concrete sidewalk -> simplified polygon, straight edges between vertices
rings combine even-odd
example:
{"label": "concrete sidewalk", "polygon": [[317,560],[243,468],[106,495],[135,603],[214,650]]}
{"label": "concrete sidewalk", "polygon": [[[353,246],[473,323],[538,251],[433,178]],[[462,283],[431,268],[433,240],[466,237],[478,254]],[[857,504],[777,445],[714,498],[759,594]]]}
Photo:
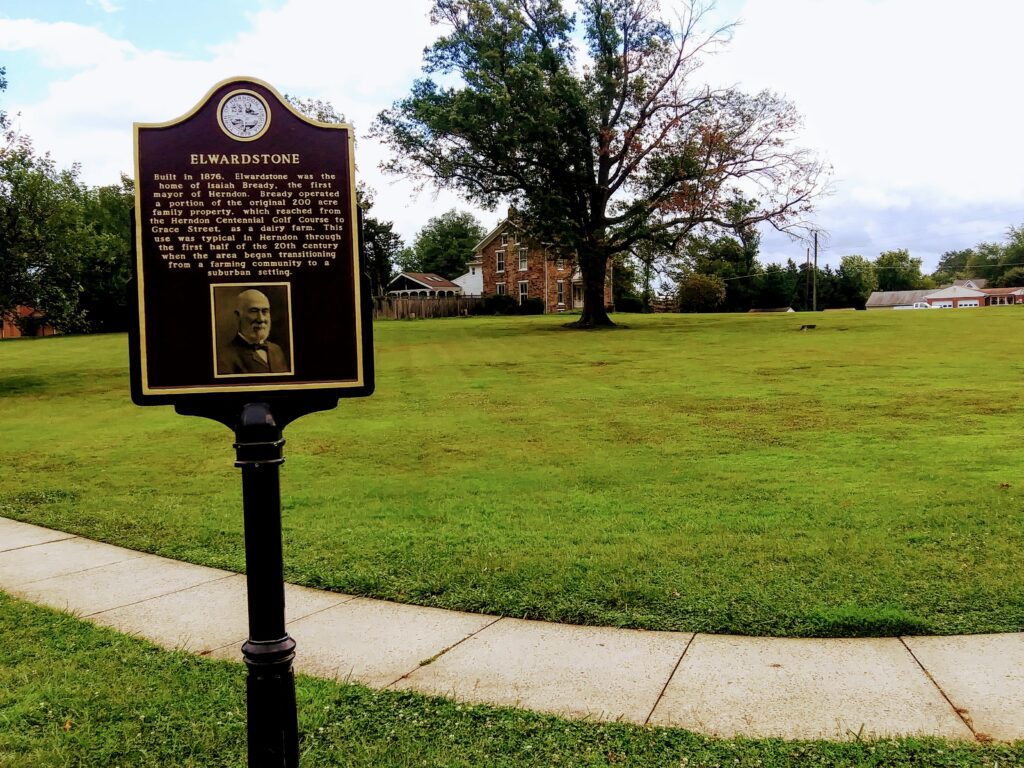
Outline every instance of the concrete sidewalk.
{"label": "concrete sidewalk", "polygon": [[[680,727],[712,735],[774,736],[797,739],[843,739],[915,734],[980,741],[1024,739],[1024,634],[866,639],[785,639],[642,631],[562,625],[401,605],[288,585],[286,592],[288,629],[297,642],[296,670],[312,675],[360,682],[377,688],[408,689],[480,703],[516,706],[566,716]],[[0,589],[20,598],[71,612],[90,621],[148,639],[163,646],[239,661],[247,630],[244,576],[140,553],[0,517]]]}

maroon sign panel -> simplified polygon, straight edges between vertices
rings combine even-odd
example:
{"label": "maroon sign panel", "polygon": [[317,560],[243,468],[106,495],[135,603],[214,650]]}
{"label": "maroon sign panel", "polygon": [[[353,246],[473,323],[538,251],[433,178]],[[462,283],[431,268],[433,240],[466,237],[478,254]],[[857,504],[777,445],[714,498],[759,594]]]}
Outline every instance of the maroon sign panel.
{"label": "maroon sign panel", "polygon": [[142,404],[176,401],[181,396],[240,393],[299,393],[309,390],[336,390],[340,397],[372,389],[368,323],[362,311],[352,132],[350,126],[319,123],[297,114],[270,85],[254,79],[234,79],[217,84],[189,114],[163,124],[135,124],[136,192],[136,275],[139,315],[138,333],[133,334],[133,397]]}

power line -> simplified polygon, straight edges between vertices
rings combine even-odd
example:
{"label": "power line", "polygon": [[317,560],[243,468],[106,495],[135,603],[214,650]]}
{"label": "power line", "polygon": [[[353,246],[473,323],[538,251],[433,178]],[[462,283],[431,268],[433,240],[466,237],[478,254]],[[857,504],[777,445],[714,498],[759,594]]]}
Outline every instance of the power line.
{"label": "power line", "polygon": [[[981,267],[1002,268],[1020,266],[1024,266],[1024,262],[1014,262],[1016,263],[1000,264],[972,265],[968,268],[973,269]],[[766,273],[762,272],[752,273],[746,275],[734,276],[720,279],[727,282],[734,280],[738,280],[761,276]],[[868,262],[876,271],[885,270],[898,270],[903,269],[900,267],[877,266],[872,262]],[[969,267],[963,267],[966,269]]]}

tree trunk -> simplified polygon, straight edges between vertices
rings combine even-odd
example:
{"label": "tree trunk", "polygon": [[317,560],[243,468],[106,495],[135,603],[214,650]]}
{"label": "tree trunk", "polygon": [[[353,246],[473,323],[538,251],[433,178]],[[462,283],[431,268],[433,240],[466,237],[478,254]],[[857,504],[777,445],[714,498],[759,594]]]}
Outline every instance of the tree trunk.
{"label": "tree trunk", "polygon": [[600,253],[586,253],[580,252],[579,261],[583,286],[583,295],[584,301],[583,312],[579,320],[570,324],[571,327],[584,329],[608,327],[615,327],[614,323],[607,314],[605,302],[605,289],[608,257]]}

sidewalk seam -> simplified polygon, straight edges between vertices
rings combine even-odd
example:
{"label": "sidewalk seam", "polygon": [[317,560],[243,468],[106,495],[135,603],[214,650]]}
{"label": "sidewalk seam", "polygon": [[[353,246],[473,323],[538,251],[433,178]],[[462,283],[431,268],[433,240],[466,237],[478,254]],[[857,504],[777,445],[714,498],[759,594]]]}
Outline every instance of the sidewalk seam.
{"label": "sidewalk seam", "polygon": [[962,710],[956,706],[930,672],[918,658],[906,641],[905,636],[900,636],[899,639],[901,643],[927,677],[947,702],[957,716],[969,730],[976,741],[981,742],[978,737],[978,733],[973,726],[972,719],[964,714]]}
{"label": "sidewalk seam", "polygon": [[[76,538],[84,538],[75,534],[70,534],[62,538],[58,538],[32,544],[28,544],[3,550],[0,550],[0,555],[9,552],[13,552],[34,547],[43,546],[61,541],[67,541]],[[87,541],[92,541],[88,539],[84,539]]]}
{"label": "sidewalk seam", "polygon": [[[124,548],[116,547],[122,551],[131,553],[133,556],[122,559],[91,566],[72,571],[65,572],[11,585],[0,585],[0,588],[10,591],[58,578],[73,576],[106,567],[143,558],[147,556],[147,554]],[[82,539],[85,541],[91,541],[87,539]]]}
{"label": "sidewalk seam", "polygon": [[212,583],[239,575],[234,573],[228,572],[228,573],[194,584],[176,589],[163,593],[144,598],[120,605],[87,614],[83,614],[81,618],[92,618],[108,612],[113,611],[159,599]]}
{"label": "sidewalk seam", "polygon": [[666,690],[673,679],[682,661],[696,637],[698,633],[694,632],[691,636],[662,687],[651,709],[643,722],[643,725],[648,725],[650,720],[664,696]]}
{"label": "sidewalk seam", "polygon": [[[319,614],[360,599],[358,595],[354,595],[344,594],[345,598],[329,606],[315,610],[303,615],[292,618],[287,624],[293,624]],[[341,597],[342,593],[331,592],[330,590],[323,590],[315,590],[323,594],[332,594]],[[286,581],[286,586],[300,587],[304,589],[315,589],[302,585],[297,585]]]}
{"label": "sidewalk seam", "polygon": [[[504,616],[498,616],[492,621],[474,631],[452,644],[444,648],[429,658],[429,663],[433,663],[453,649],[477,635],[505,618]],[[384,686],[383,690],[389,689],[396,685],[401,681],[408,678],[426,664],[420,663],[414,668],[390,683]]]}

